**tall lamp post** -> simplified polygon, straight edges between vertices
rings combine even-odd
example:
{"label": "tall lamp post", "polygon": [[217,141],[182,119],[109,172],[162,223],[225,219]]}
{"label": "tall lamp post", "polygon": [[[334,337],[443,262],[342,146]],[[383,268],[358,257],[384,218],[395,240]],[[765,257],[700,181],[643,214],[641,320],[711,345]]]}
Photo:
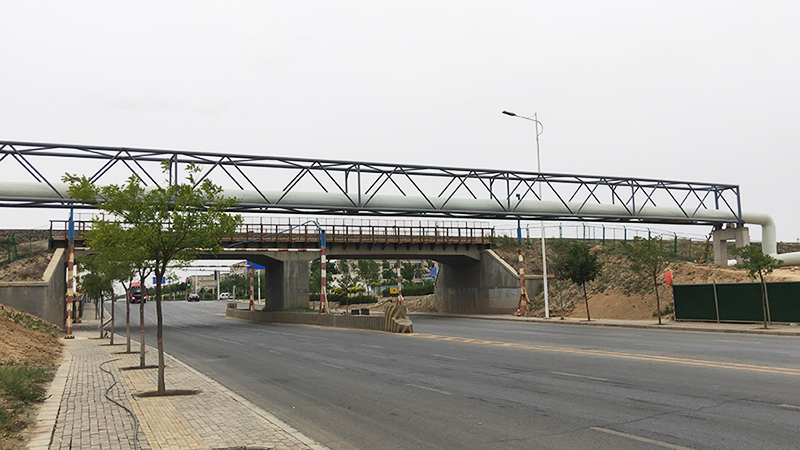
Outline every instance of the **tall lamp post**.
{"label": "tall lamp post", "polygon": [[[545,240],[544,219],[541,222],[541,235],[542,257],[542,266],[543,284],[545,308],[545,317],[549,319],[549,302],[548,287],[547,270],[546,253]],[[536,126],[536,140],[537,162],[537,171],[541,174],[541,163],[539,141],[539,136],[543,131],[543,125],[538,120],[536,112],[533,117],[528,117],[520,115],[507,111],[502,111],[503,114],[513,117],[517,117],[534,122]],[[540,181],[539,186],[539,197],[541,202],[542,196],[542,184]]]}

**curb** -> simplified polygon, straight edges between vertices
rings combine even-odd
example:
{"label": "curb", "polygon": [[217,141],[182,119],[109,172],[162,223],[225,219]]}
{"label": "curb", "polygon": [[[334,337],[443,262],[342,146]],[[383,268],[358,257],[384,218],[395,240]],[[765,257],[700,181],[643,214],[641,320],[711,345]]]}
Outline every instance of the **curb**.
{"label": "curb", "polygon": [[31,450],[48,450],[51,443],[60,407],[61,400],[65,391],[69,372],[71,368],[72,358],[68,347],[64,345],[63,350],[62,361],[47,392],[47,397],[40,409],[33,425],[29,430],[31,438],[26,447]]}
{"label": "curb", "polygon": [[528,322],[559,325],[613,327],[620,328],[649,329],[669,331],[710,332],[738,334],[751,334],[796,337],[800,337],[800,330],[750,329],[741,329],[726,327],[722,324],[716,329],[717,324],[713,324],[709,327],[701,327],[689,325],[678,325],[675,321],[668,325],[628,323],[611,323],[595,321],[564,321],[557,319],[548,319],[531,317],[519,318],[512,316],[494,316],[436,313],[410,312],[408,316],[419,316],[438,317],[515,322]]}

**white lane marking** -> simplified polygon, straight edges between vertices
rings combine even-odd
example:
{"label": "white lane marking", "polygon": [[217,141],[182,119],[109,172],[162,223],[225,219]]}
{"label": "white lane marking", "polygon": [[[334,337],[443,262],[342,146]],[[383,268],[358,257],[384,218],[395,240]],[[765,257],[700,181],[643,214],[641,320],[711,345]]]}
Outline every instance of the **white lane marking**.
{"label": "white lane marking", "polygon": [[440,393],[446,395],[452,395],[452,393],[436,389],[409,383],[405,384],[412,387],[415,387],[421,389],[435,392]]}
{"label": "white lane marking", "polygon": [[610,381],[609,379],[584,375],[568,373],[560,372],[556,372],[554,371],[550,373],[566,376],[581,378],[583,378],[600,381]]}
{"label": "white lane marking", "polygon": [[599,427],[590,427],[590,429],[634,440],[651,444],[653,445],[676,450],[692,450],[690,448],[650,439],[634,435],[613,430]]}
{"label": "white lane marking", "polygon": [[657,441],[632,434],[624,433],[620,431],[612,430],[607,428],[593,427],[589,427],[590,430],[599,431],[621,437],[632,439],[635,441],[644,442],[666,448],[670,448],[676,450],[693,450],[688,447],[682,447],[679,445],[672,444],[665,442]]}
{"label": "white lane marking", "polygon": [[791,409],[800,410],[800,406],[785,404],[781,404],[778,406],[785,408]]}
{"label": "white lane marking", "polygon": [[361,346],[373,348],[379,349],[383,349],[385,347],[380,346],[364,344],[361,344]]}
{"label": "white lane marking", "polygon": [[321,362],[319,364],[337,369],[344,370],[344,367],[339,366],[327,363]]}
{"label": "white lane marking", "polygon": [[452,360],[462,361],[466,361],[466,359],[465,358],[461,358],[448,356],[443,355],[433,354],[432,356],[434,357],[447,359]]}

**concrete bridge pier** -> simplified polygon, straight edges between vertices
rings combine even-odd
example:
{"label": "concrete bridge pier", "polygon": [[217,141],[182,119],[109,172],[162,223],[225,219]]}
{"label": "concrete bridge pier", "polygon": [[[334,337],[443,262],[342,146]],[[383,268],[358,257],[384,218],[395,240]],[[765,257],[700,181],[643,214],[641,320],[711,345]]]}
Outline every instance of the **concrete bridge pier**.
{"label": "concrete bridge pier", "polygon": [[[501,258],[493,250],[481,250],[478,260],[466,257],[439,258],[439,270],[435,290],[435,304],[438,312],[447,313],[480,314],[511,314],[516,312],[520,296],[520,285],[518,272]],[[529,295],[534,295],[542,290],[541,277],[525,277]]]}
{"label": "concrete bridge pier", "polygon": [[309,262],[317,258],[319,254],[315,252],[272,252],[269,256],[263,255],[248,255],[248,259],[257,264],[263,265],[266,269],[265,292],[265,311],[278,311],[288,308],[307,308],[309,304]]}

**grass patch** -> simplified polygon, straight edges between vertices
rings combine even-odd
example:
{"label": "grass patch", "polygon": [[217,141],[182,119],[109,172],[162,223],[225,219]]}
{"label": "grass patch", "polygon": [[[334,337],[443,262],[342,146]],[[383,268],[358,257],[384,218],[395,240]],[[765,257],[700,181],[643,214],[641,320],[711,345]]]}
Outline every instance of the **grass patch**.
{"label": "grass patch", "polygon": [[52,379],[53,370],[50,368],[21,365],[6,364],[0,366],[0,433],[9,434],[20,429],[23,425],[17,418],[24,411],[25,407],[35,402],[42,402],[45,398],[46,391],[38,384]]}
{"label": "grass patch", "polygon": [[29,329],[42,332],[50,335],[56,337],[60,335],[60,330],[55,326],[37,317],[27,314],[21,312],[17,312],[9,310],[5,310],[1,314],[15,323]]}

